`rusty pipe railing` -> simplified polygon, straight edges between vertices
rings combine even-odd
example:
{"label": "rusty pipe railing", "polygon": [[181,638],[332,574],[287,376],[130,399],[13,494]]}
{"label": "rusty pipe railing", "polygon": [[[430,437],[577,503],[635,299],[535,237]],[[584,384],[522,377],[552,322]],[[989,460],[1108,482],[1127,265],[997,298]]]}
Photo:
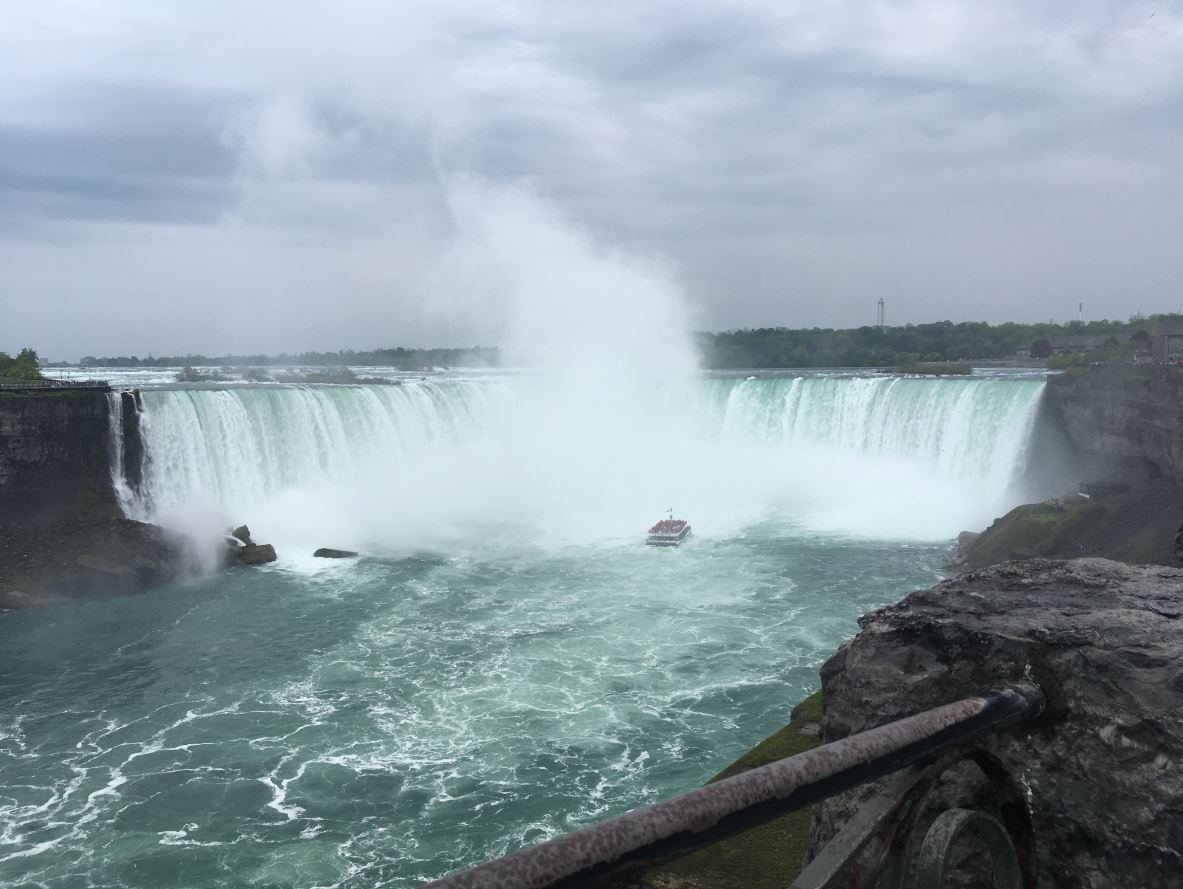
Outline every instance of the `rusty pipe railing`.
{"label": "rusty pipe railing", "polygon": [[1034,682],[1025,681],[1003,691],[967,698],[798,754],[451,875],[427,885],[426,889],[567,889],[592,883],[611,871],[630,864],[655,865],[719,841],[859,785],[934,758],[939,752],[989,731],[1037,716],[1044,707],[1044,694]]}

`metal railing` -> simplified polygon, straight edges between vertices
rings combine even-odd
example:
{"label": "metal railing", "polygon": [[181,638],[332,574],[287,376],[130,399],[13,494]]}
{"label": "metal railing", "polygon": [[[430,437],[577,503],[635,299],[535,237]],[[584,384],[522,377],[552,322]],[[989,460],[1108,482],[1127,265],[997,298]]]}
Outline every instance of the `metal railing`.
{"label": "metal railing", "polygon": [[78,380],[42,379],[38,380],[18,381],[0,381],[0,389],[8,390],[19,389],[84,389],[97,388],[106,389],[110,388],[109,382],[105,380],[94,379]]}
{"label": "metal railing", "polygon": [[[880,886],[934,889],[943,886],[955,840],[974,835],[990,851],[995,888],[1012,889],[1034,885],[1033,842],[1028,811],[1019,785],[997,760],[970,741],[989,732],[1036,716],[1044,709],[1044,693],[1033,682],[1023,682],[1003,691],[963,699],[766,765],[432,882],[425,889],[567,889],[597,885],[621,871],[664,863],[870,781],[908,770],[861,807],[793,883],[791,889],[826,889]],[[973,761],[992,784],[999,814],[951,807],[933,821],[922,838],[912,835],[934,785],[950,767],[966,759]]]}

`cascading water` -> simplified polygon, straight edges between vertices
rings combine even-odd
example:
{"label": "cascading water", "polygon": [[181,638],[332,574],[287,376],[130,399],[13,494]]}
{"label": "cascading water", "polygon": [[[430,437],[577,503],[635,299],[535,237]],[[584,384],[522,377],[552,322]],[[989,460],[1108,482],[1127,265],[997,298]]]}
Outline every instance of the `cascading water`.
{"label": "cascading water", "polygon": [[126,464],[124,405],[123,393],[117,391],[107,392],[109,431],[108,451],[110,476],[117,502],[125,515],[136,517],[145,512],[138,500],[127,477]]}
{"label": "cascading water", "polygon": [[427,449],[460,441],[478,427],[487,411],[488,388],[476,384],[415,382],[394,386],[269,387],[216,390],[158,390],[145,393],[146,437],[149,459],[145,485],[156,515],[166,515],[196,500],[230,510],[250,508],[271,496],[299,486],[329,482],[343,485],[357,482],[380,465],[412,459]]}
{"label": "cascading water", "polygon": [[833,531],[883,537],[942,539],[990,518],[1018,496],[1017,486],[1043,383],[1018,380],[952,380],[803,376],[766,379],[706,379],[682,393],[656,392],[621,418],[613,405],[573,398],[554,402],[533,389],[529,380],[409,382],[389,387],[170,389],[145,393],[145,436],[149,457],[144,498],[160,521],[195,507],[218,513],[227,521],[275,519],[275,533],[303,540],[321,534],[381,551],[435,544],[442,526],[478,528],[483,536],[492,523],[565,531],[568,540],[628,535],[673,499],[681,511],[693,513],[700,534],[714,524],[729,529],[777,511],[800,523]]}

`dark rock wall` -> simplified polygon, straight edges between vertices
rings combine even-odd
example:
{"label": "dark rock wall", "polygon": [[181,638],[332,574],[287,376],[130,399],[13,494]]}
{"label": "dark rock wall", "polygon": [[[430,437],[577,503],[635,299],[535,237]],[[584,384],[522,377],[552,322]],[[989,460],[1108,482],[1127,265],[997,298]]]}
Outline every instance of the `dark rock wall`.
{"label": "dark rock wall", "polygon": [[[1183,690],[1183,572],[1174,568],[1126,565],[1098,558],[1063,562],[1040,560],[1007,564],[947,581],[860,619],[861,631],[823,666],[824,740],[829,742],[911,714],[1033,676],[1046,691],[1050,706],[1037,723],[998,732],[978,742],[1026,787],[1035,840],[1039,888],[1094,889],[1122,886],[1162,889],[1183,886],[1183,713],[1178,706]],[[836,797],[815,811],[813,849],[828,840],[864,797],[865,791]]]}
{"label": "dark rock wall", "polygon": [[17,522],[27,525],[44,525],[69,515],[116,517],[120,515],[109,472],[110,427],[107,394],[100,390],[70,390],[41,393],[0,393],[0,522]]}
{"label": "dark rock wall", "polygon": [[[188,566],[183,541],[159,527],[122,518],[110,473],[112,438],[109,394],[101,390],[56,390],[48,392],[0,392],[0,610],[87,596],[139,592],[169,581]],[[138,393],[120,393],[124,473],[133,490],[141,482],[145,456],[140,433]]]}
{"label": "dark rock wall", "polygon": [[1060,420],[1070,441],[1078,451],[1095,459],[1098,473],[1108,470],[1115,473],[1144,471],[1183,482],[1183,368],[1166,366],[1148,367],[1097,367],[1049,377],[1047,391],[1047,405],[1052,414]]}

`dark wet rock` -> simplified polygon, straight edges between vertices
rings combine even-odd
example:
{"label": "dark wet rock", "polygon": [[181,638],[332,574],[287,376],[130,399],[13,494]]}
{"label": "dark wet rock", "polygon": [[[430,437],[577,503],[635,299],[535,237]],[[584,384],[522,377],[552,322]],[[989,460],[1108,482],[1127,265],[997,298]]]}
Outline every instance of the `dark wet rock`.
{"label": "dark wet rock", "polygon": [[[1034,676],[1048,694],[1048,712],[1034,725],[997,733],[979,742],[1028,787],[1040,887],[1087,889],[1132,886],[1160,889],[1178,886],[1183,863],[1183,708],[1183,569],[1126,565],[1096,558],[1064,562],[1041,560],[1006,564],[947,581],[861,618],[859,635],[842,646],[823,667],[824,739],[828,742],[948,702]],[[866,789],[821,804],[815,814],[813,849],[817,849],[853,811]],[[989,804],[974,797],[973,776],[961,776],[949,790],[968,803]]]}
{"label": "dark wet rock", "polygon": [[356,557],[359,553],[352,551],[342,550],[330,548],[320,548],[313,553],[314,557],[338,559]]}
{"label": "dark wet rock", "polygon": [[114,518],[121,516],[110,477],[110,405],[103,389],[73,391],[0,393],[0,523],[43,526],[80,516]]}
{"label": "dark wet rock", "polygon": [[231,536],[240,541],[246,546],[254,546],[250,533],[249,527],[244,524],[236,528],[231,531]]}
{"label": "dark wet rock", "polygon": [[21,607],[87,597],[141,592],[168,582],[180,575],[187,563],[183,540],[157,526],[125,519],[109,519],[74,516],[43,525],[25,526],[0,523],[0,607]]}
{"label": "dark wet rock", "polygon": [[1105,366],[1078,370],[1050,377],[1047,388],[1047,404],[1052,413],[1060,419],[1070,441],[1084,456],[1092,458],[1098,477],[1113,477],[1115,473],[1144,478],[1147,474],[1183,481],[1183,368],[1170,366],[1123,367]]}
{"label": "dark wet rock", "polygon": [[947,567],[956,570],[961,568],[968,564],[970,550],[975,540],[980,536],[980,532],[964,531],[958,535],[955,549],[952,557]]}
{"label": "dark wet rock", "polygon": [[[182,540],[159,527],[122,518],[111,477],[111,406],[115,396],[100,388],[0,393],[0,607],[20,607],[100,595],[141,592],[172,580],[189,566]],[[142,469],[144,459],[138,424],[138,392],[122,398],[124,470]],[[130,471],[128,480],[134,484],[141,477]]]}
{"label": "dark wet rock", "polygon": [[250,544],[242,547],[235,551],[240,564],[251,566],[263,564],[274,561],[277,557],[274,547],[270,544]]}

